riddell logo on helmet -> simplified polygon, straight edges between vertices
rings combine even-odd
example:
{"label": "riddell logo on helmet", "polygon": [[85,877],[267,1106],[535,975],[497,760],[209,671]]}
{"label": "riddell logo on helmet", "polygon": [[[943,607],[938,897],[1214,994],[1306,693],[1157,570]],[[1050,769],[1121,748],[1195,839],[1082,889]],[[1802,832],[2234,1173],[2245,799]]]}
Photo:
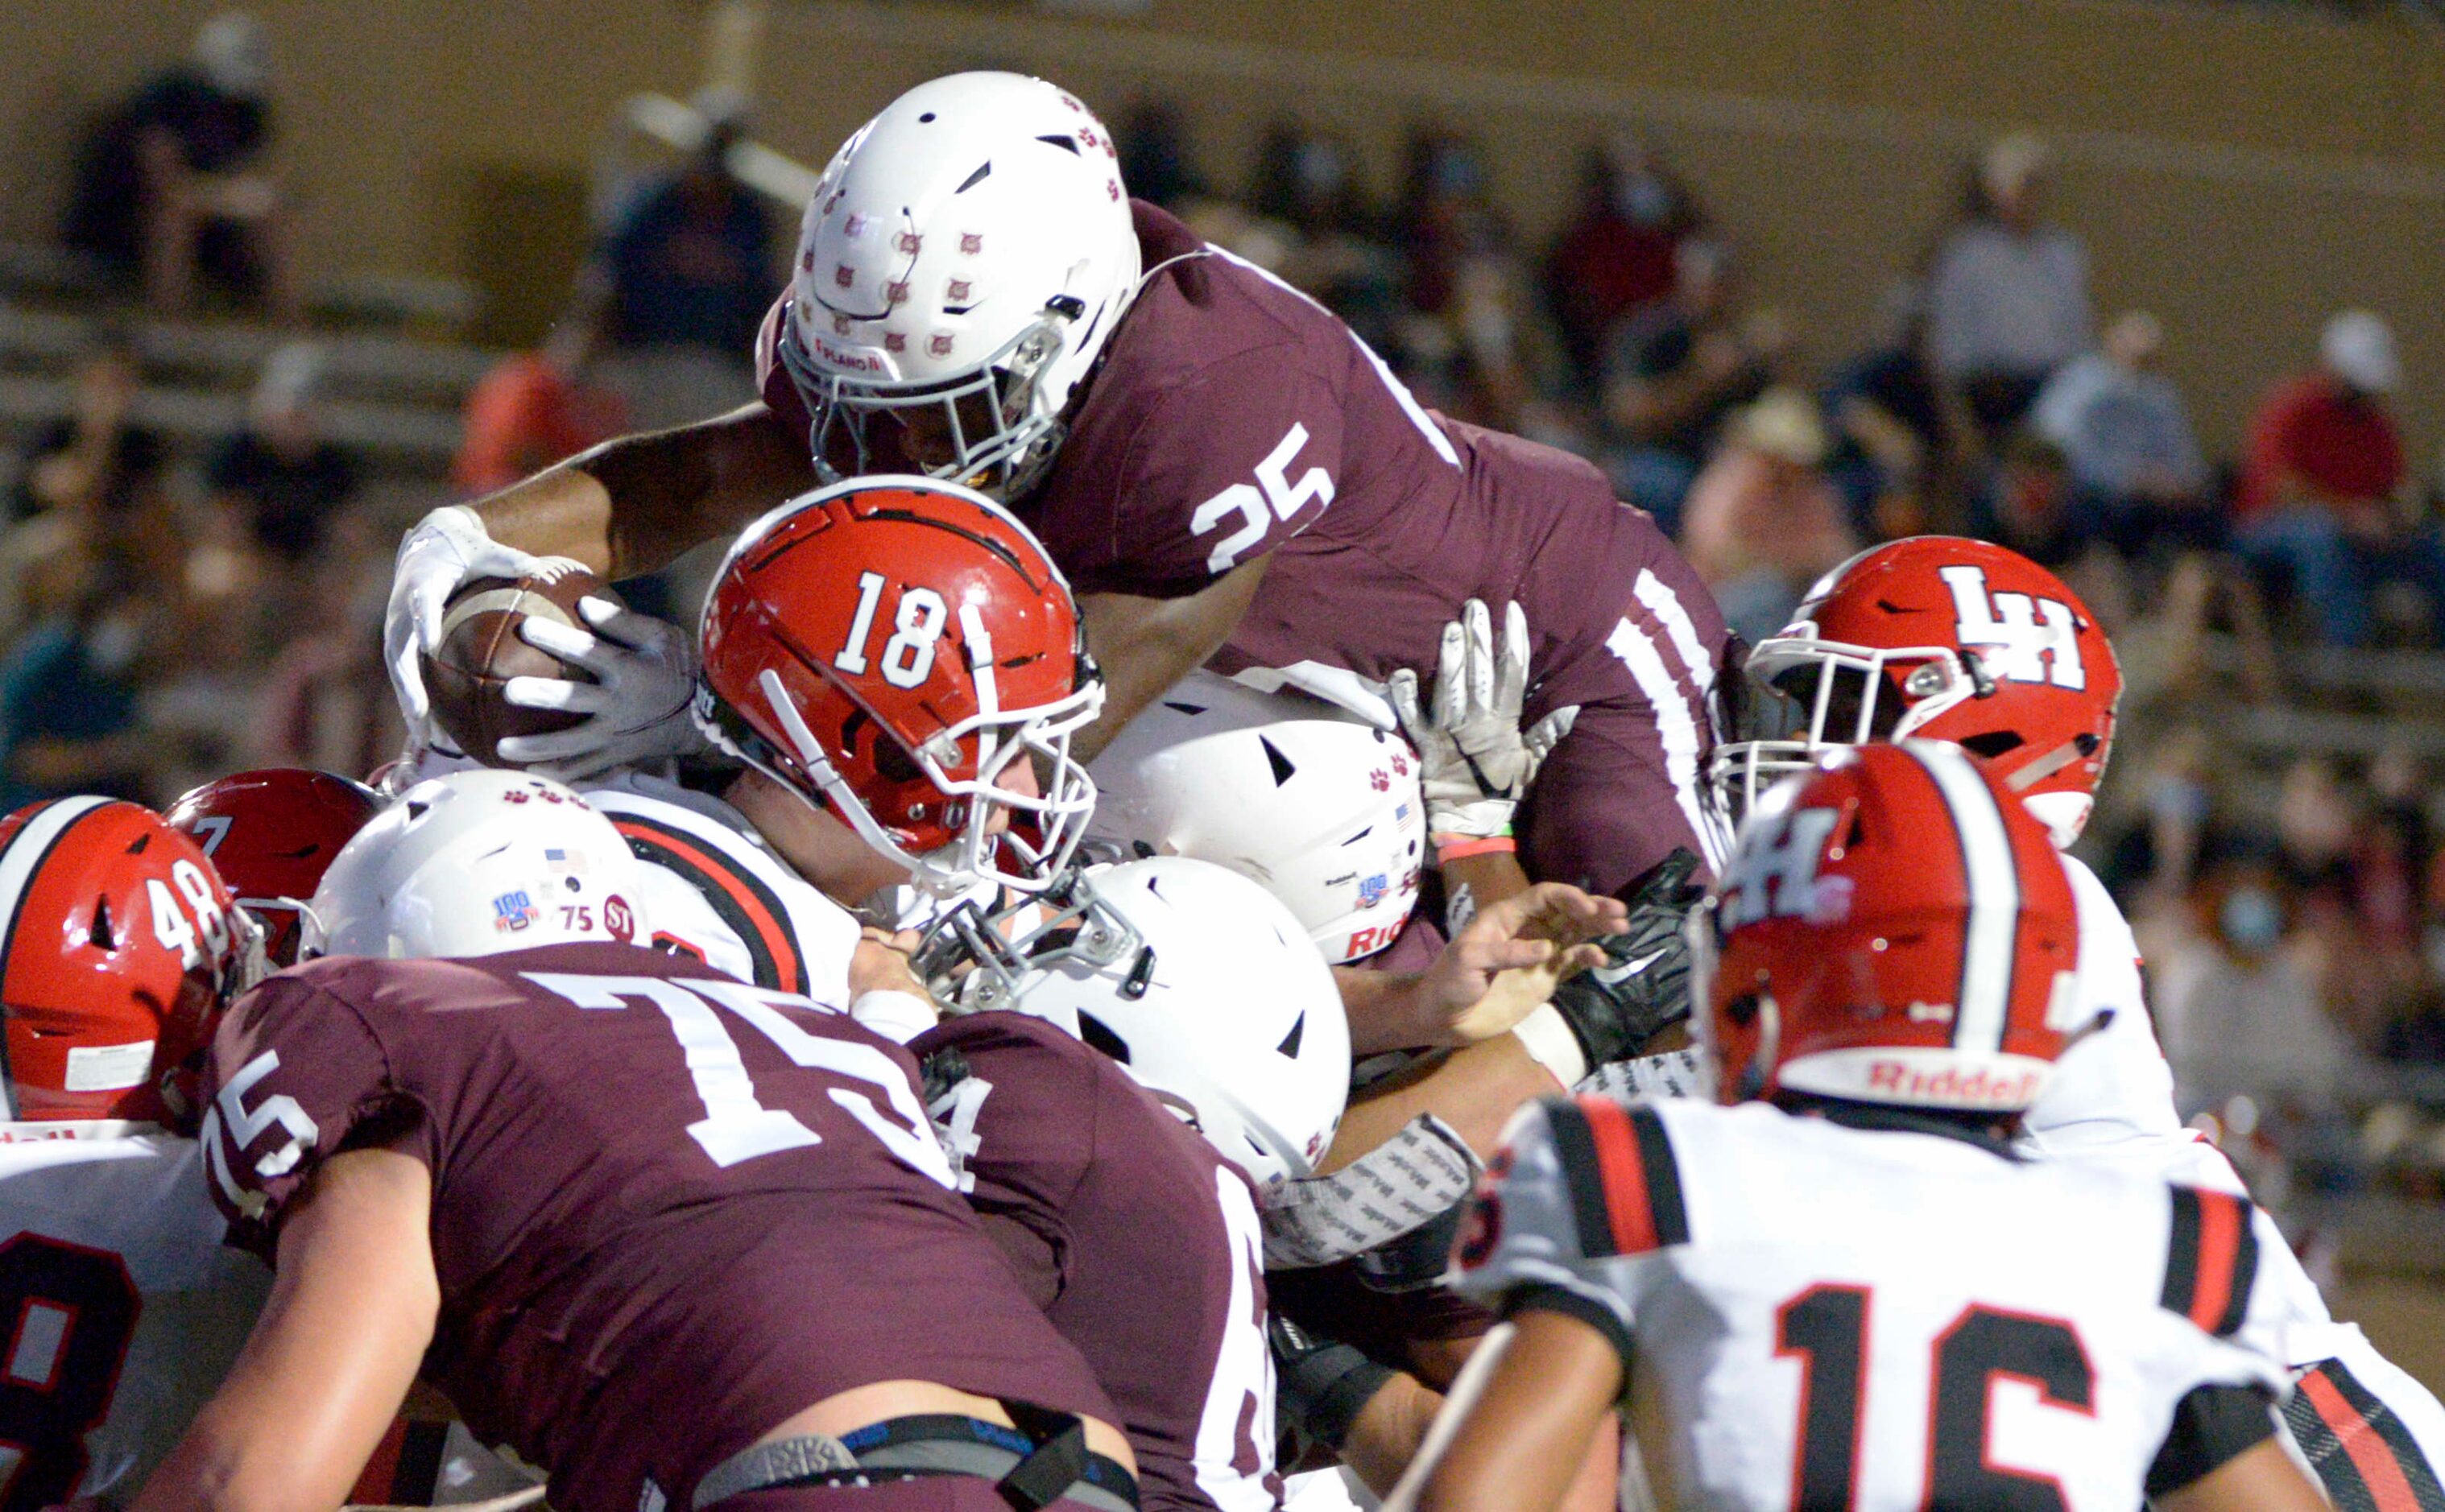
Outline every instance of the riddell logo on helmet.
{"label": "riddell logo on helmet", "polygon": [[1868,1073],[1868,1089],[1898,1102],[1962,1107],[2024,1107],[2033,1100],[2039,1080],[2035,1071],[2020,1071],[1998,1074],[1983,1068],[1966,1073],[1951,1066],[1931,1073],[1899,1061],[1872,1061]]}

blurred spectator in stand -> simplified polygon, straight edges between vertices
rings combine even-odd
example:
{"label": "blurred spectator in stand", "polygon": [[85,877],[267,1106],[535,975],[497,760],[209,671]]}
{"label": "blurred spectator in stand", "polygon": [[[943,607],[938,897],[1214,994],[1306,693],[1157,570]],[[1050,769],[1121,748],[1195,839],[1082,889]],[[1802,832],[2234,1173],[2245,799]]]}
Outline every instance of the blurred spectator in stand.
{"label": "blurred spectator in stand", "polygon": [[1688,499],[1681,543],[1691,567],[1711,588],[1731,628],[1753,644],[1783,628],[1810,583],[1858,551],[1839,495],[1820,469],[1827,448],[1826,433],[1813,402],[1801,391],[1778,386],[1740,412],[1727,427],[1724,445],[1693,483]]}
{"label": "blurred spectator in stand", "polygon": [[1889,332],[1886,342],[1839,368],[1824,388],[1824,406],[1834,437],[1826,472],[1845,497],[1855,528],[1869,539],[1896,539],[1957,524],[1961,424],[1928,355],[1925,301],[1916,285],[1901,284],[1889,290],[1883,304]]}
{"label": "blurred spectator in stand", "polygon": [[140,283],[157,312],[179,316],[193,309],[198,277],[219,292],[257,299],[272,320],[295,323],[301,297],[287,204],[264,159],[273,133],[267,93],[271,71],[269,43],[254,17],[234,10],[214,17],[198,31],[189,62],[152,80],[95,129],[81,150],[63,230],[67,245],[95,256],[130,286]]}
{"label": "blurred spectator in stand", "polygon": [[1972,501],[1969,516],[1971,534],[2009,548],[2061,572],[2080,557],[2087,542],[2082,534],[2070,468],[2060,446],[2024,429],[2013,433],[1985,488]]}
{"label": "blurred spectator in stand", "polygon": [[2207,470],[2180,394],[2160,370],[2164,331],[2153,314],[2135,310],[2120,316],[2106,328],[2100,350],[2074,358],[2058,370],[2041,392],[2031,411],[2031,428],[2062,448],[2093,531],[2127,559],[2165,547],[2213,548],[2221,532],[2221,520],[2209,509]]}
{"label": "blurred spectator in stand", "polygon": [[1959,394],[1988,444],[1992,447],[2021,420],[2052,370],[2088,346],[2092,326],[2085,249],[2076,234],[2039,219],[2047,151],[2035,136],[2015,133],[1997,141],[1984,155],[1968,185],[1966,214],[1937,250],[1930,274],[1930,340],[1937,368]]}
{"label": "blurred spectator in stand", "polygon": [[259,746],[253,759],[265,765],[295,765],[357,775],[368,774],[399,753],[404,737],[380,655],[382,611],[388,585],[388,560],[374,522],[361,510],[350,510],[334,520],[313,569],[299,577],[292,615],[253,703]]}
{"label": "blurred spectator in stand", "polygon": [[323,437],[320,409],[327,357],[318,345],[295,342],[272,353],[252,396],[247,428],[221,442],[207,460],[204,476],[208,492],[246,519],[259,544],[288,564],[298,564],[314,553],[325,519],[344,505],[356,489],[359,472],[350,455]]}
{"label": "blurred spectator in stand", "polygon": [[1121,118],[1115,134],[1122,179],[1132,196],[1178,214],[1187,201],[1205,195],[1204,180],[1195,168],[1180,109],[1168,101],[1140,101]]}
{"label": "blurred spectator in stand", "polygon": [[2186,1111],[2221,1107],[2234,1095],[2331,1102],[2359,1062],[2351,1041],[2320,1006],[2314,978],[2296,951],[2286,948],[2287,912],[2282,883],[2263,848],[2228,838],[2212,842],[2186,910],[2171,928],[2154,928],[2145,946],[2154,981],[2151,996],[2158,1034],[2175,1076],[2177,1104]]}
{"label": "blurred spectator in stand", "polygon": [[1738,318],[1732,308],[1732,273],[1723,248],[1692,238],[1678,249],[1673,293],[1624,324],[1614,334],[1606,364],[1605,417],[1614,441],[1604,460],[1621,498],[1654,514],[1667,532],[1678,534],[1684,498],[1728,416],[1764,392],[1789,345],[1788,334],[1781,319],[1768,310]]}
{"label": "blurred spectator in stand", "polygon": [[28,589],[33,625],[0,655],[0,804],[9,811],[40,799],[85,792],[149,802],[145,771],[151,744],[138,724],[136,670],[143,641],[141,584],[126,580],[110,564],[89,521],[65,531],[56,550],[28,578]]}
{"label": "blurred spectator in stand", "polygon": [[471,392],[465,406],[462,443],[453,466],[453,483],[472,496],[500,490],[625,429],[625,408],[617,396],[594,384],[593,365],[601,348],[596,317],[582,300],[567,310],[536,349],[508,355],[489,370]]}
{"label": "blurred spectator in stand", "polygon": [[1533,395],[1529,345],[1536,334],[1533,297],[1508,231],[1492,203],[1478,148],[1465,140],[1428,128],[1412,135],[1404,197],[1394,216],[1401,252],[1409,259],[1401,289],[1407,308],[1394,344],[1397,366],[1424,402],[1500,429],[1517,425]]}
{"label": "blurred spectator in stand", "polygon": [[1476,146],[1462,137],[1431,128],[1419,128],[1409,139],[1403,192],[1393,218],[1398,244],[1408,262],[1402,292],[1411,309],[1430,317],[1444,314],[1458,295],[1464,266],[1474,256],[1508,254],[1508,233],[1491,200],[1484,164]]}
{"label": "blurred spectator in stand", "polygon": [[160,465],[163,448],[158,435],[132,422],[130,412],[141,383],[140,358],[126,331],[108,327],[95,337],[73,375],[69,412],[41,427],[23,455],[20,478],[12,499],[12,515],[21,519],[47,510],[115,513],[130,506],[138,491],[151,484]]}
{"label": "blurred spectator in stand", "polygon": [[781,280],[781,256],[766,203],[730,171],[729,152],[746,132],[746,103],[735,91],[708,90],[694,101],[705,135],[675,171],[646,177],[631,189],[602,237],[596,259],[610,292],[609,339],[621,350],[618,362],[607,365],[606,380],[622,391],[636,423],[649,428],[698,418],[731,396],[752,398],[752,378],[747,365],[756,332]]}
{"label": "blurred spectator in stand", "polygon": [[1375,219],[1357,177],[1354,156],[1341,140],[1290,121],[1270,126],[1260,142],[1248,197],[1249,208],[1288,234],[1275,271],[1335,312],[1377,351],[1399,356],[1400,272],[1397,255],[1376,236]]}
{"label": "blurred spectator in stand", "polygon": [[2232,535],[2239,551],[2262,571],[2279,571],[2313,619],[2323,641],[2350,647],[2368,644],[2373,628],[2371,588],[2383,582],[2408,582],[2424,592],[2445,644],[2445,560],[2432,531],[2413,517],[2402,439],[2385,399],[2401,377],[2391,329],[2380,317],[2363,309],[2337,313],[2323,329],[2318,368],[2275,386],[2263,400],[2249,427],[2243,471],[2233,506]]}
{"label": "blurred spectator in stand", "polygon": [[1632,132],[1622,129],[1586,154],[1579,208],[1542,267],[1543,292],[1577,385],[1592,393],[1600,381],[1608,336],[1624,318],[1673,292],[1676,253],[1682,242],[1703,224],[1703,215],[1687,186],[1670,172],[1652,144]]}

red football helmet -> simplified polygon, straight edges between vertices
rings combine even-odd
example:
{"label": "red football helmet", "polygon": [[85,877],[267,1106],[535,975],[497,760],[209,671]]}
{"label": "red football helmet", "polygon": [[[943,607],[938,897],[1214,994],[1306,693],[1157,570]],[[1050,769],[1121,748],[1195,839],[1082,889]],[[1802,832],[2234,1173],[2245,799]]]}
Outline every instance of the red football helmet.
{"label": "red football helmet", "polygon": [[198,787],[179,797],[164,814],[169,825],[195,837],[236,899],[264,930],[266,954],[274,967],[296,963],[301,918],[333,856],[383,806],[374,790],[347,778],[313,770],[276,768],[240,773]]}
{"label": "red football helmet", "polygon": [[1720,882],[1693,919],[1693,991],[1700,1033],[1714,1053],[1720,1099],[1734,1102],[1785,1091],[1896,1106],[2006,1112],[2028,1107],[2073,1030],[2078,928],[2071,884],[2044,830],[1987,767],[1950,743],[1913,740],[1827,754],[1813,774],[1773,789],[1750,816]]}
{"label": "red football helmet", "polygon": [[[1070,737],[1099,713],[1105,690],[1085,647],[1068,584],[1032,534],[999,506],[971,490],[927,478],[889,476],[850,480],[792,500],[747,530],[724,560],[703,610],[698,721],[716,744],[834,812],[929,889],[955,892],[983,880],[1036,889],[1068,861],[1094,802],[1093,783],[1069,755]],[[1028,819],[1036,847],[1018,870],[997,863],[1001,810]],[[1044,791],[999,785],[1031,778],[1031,759],[1040,764]]]}
{"label": "red football helmet", "polygon": [[239,909],[199,846],[145,808],[95,796],[33,804],[0,821],[0,1009],[5,1012],[7,1118],[26,1120],[133,1118],[159,1121],[194,1112],[196,1071],[222,1006],[261,974],[260,933]]}
{"label": "red football helmet", "polygon": [[1795,710],[1800,737],[1730,742],[1718,747],[1711,771],[1718,796],[1734,815],[1745,812],[1772,779],[1807,767],[1815,754],[1832,747],[1916,737],[1952,741],[1980,756],[2045,825],[2058,845],[2068,846],[2084,827],[2108,760],[2122,681],[2110,642],[2081,601],[2056,575],[2008,549],[1970,539],[1924,535],[1873,548],[1835,569],[1812,588],[1787,628],[1754,647],[1745,665],[1750,681]]}

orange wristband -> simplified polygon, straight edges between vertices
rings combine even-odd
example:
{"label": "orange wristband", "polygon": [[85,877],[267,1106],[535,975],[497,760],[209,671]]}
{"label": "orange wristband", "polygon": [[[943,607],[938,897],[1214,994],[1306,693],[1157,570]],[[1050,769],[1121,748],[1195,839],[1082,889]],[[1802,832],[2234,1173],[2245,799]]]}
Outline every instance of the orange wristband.
{"label": "orange wristband", "polygon": [[1508,834],[1486,837],[1453,836],[1448,843],[1439,838],[1435,843],[1438,863],[1446,863],[1483,854],[1517,852],[1517,840]]}

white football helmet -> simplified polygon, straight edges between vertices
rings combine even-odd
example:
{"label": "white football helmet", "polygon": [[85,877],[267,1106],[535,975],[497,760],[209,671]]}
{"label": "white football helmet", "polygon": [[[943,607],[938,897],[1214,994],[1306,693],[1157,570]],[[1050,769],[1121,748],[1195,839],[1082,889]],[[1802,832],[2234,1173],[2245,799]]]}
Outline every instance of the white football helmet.
{"label": "white football helmet", "polygon": [[640,907],[646,891],[641,866],[610,821],[560,783],[520,772],[475,769],[418,783],[364,826],[335,857],[318,887],[304,924],[303,957],[328,955],[420,959],[473,957],[546,945],[586,942],[645,943],[651,929]]}
{"label": "white football helmet", "polygon": [[1343,964],[1381,950],[1398,937],[1417,900],[1426,836],[1419,757],[1400,735],[1378,730],[1346,710],[1297,692],[1263,693],[1202,669],[1192,673],[1140,713],[1087,768],[1100,794],[1087,838],[1125,856],[1182,855],[1227,867],[1259,883],[1287,905],[1330,961]]}
{"label": "white football helmet", "polygon": [[1044,81],[1004,72],[968,72],[937,79],[906,92],[850,138],[827,167],[805,214],[777,355],[813,419],[809,444],[823,479],[873,472],[913,472],[965,484],[1006,501],[1024,494],[1041,475],[1064,436],[1063,411],[1135,294],[1142,265],[1111,133],[1075,97]]}
{"label": "white football helmet", "polygon": [[1350,1041],[1338,986],[1298,923],[1271,894],[1243,877],[1206,863],[1167,856],[1093,868],[1024,904],[1040,923],[1011,940],[1002,927],[1015,914],[989,915],[970,905],[939,924],[916,956],[921,969],[954,1012],[1011,1010],[1052,1021],[1118,1061],[1160,1100],[1192,1124],[1268,1198],[1289,1182],[1310,1176],[1338,1129],[1351,1070]]}

